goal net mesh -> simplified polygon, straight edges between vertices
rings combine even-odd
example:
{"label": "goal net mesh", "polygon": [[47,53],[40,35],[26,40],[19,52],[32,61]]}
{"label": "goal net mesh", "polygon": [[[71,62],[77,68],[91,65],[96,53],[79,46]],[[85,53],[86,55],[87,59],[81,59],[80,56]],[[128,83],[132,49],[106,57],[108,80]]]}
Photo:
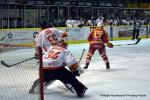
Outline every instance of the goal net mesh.
{"label": "goal net mesh", "polygon": [[[1,64],[0,65],[0,100],[41,100],[39,99],[40,95],[38,94],[30,94],[29,91],[33,83],[39,76],[39,72],[37,65],[37,60],[35,59],[27,60],[29,61],[24,61],[24,60],[34,57],[35,49],[32,47],[18,47],[8,46],[4,47],[3,45],[0,45],[0,60],[5,62],[7,64],[11,66],[9,68]],[[21,62],[23,63],[21,63],[18,64],[16,63]],[[17,65],[14,65],[15,64]]]}

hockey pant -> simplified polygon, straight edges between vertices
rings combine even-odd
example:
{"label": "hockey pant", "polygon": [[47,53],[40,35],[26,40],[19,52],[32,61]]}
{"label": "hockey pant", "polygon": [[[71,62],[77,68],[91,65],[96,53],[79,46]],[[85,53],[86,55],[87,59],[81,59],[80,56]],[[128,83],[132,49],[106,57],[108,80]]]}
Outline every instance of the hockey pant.
{"label": "hockey pant", "polygon": [[[38,79],[36,80],[35,80],[30,90],[29,89],[29,93],[39,93],[40,89],[39,91],[40,87],[40,80]],[[49,83],[45,82],[44,82],[43,86],[44,84],[44,89],[45,89],[52,84],[55,80],[51,80]]]}
{"label": "hockey pant", "polygon": [[[38,79],[36,80],[35,80],[29,92],[30,93],[39,93],[39,91],[40,87],[39,89],[40,84],[40,80]],[[43,87],[44,85],[44,89],[45,89],[57,80],[53,80],[49,81],[48,83],[46,82],[44,82]],[[69,84],[63,84],[73,93],[75,93],[75,92],[72,88],[71,90],[71,85]]]}
{"label": "hockey pant", "polygon": [[[46,88],[56,80],[60,80],[71,92],[77,94],[79,97],[82,93],[82,91],[83,93],[86,88],[87,90],[87,87],[83,85],[80,81],[78,81],[74,75],[68,70],[66,68],[62,67],[62,68],[55,70],[44,70],[44,88]],[[36,81],[35,80],[29,92],[30,93],[35,93],[39,92],[39,85],[40,83],[38,78]]]}
{"label": "hockey pant", "polygon": [[88,88],[85,86],[79,81],[77,79],[69,70],[63,67],[55,70],[44,70],[44,81],[47,83],[51,82],[53,80],[59,80],[73,93],[75,93],[79,96],[81,96],[82,92],[83,92]]}
{"label": "hockey pant", "polygon": [[99,54],[102,58],[105,63],[109,63],[108,56],[107,58],[106,52],[105,45],[100,43],[92,43],[94,44],[90,44],[88,52],[86,59],[86,63],[90,63],[91,59],[94,54],[97,49],[99,53]]}

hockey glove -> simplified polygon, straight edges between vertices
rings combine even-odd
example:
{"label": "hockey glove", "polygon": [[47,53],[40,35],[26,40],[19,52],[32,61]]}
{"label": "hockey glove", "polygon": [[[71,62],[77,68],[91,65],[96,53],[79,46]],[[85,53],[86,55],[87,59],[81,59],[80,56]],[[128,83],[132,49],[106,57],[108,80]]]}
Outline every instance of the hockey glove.
{"label": "hockey glove", "polygon": [[39,54],[37,53],[35,53],[35,59],[39,59]]}
{"label": "hockey glove", "polygon": [[106,43],[106,46],[110,48],[113,48],[113,44],[109,42],[110,43]]}
{"label": "hockey glove", "polygon": [[62,38],[69,36],[68,35],[67,31],[66,33],[65,31],[62,35]]}
{"label": "hockey glove", "polygon": [[79,76],[84,73],[84,71],[79,65],[78,68],[74,71],[71,73],[75,76]]}

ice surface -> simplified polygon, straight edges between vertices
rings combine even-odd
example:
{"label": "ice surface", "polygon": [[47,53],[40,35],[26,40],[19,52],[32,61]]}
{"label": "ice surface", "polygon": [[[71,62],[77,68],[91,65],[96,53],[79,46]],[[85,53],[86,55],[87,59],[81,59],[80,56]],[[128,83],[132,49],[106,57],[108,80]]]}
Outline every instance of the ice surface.
{"label": "ice surface", "polygon": [[[144,39],[137,45],[116,46],[113,48],[106,48],[107,52],[107,55],[110,61],[110,68],[112,68],[108,71],[106,70],[105,65],[98,53],[99,52],[95,52],[95,54],[92,58],[91,62],[87,71],[79,77],[78,78],[80,81],[88,87],[88,89],[85,94],[85,96],[80,99],[85,100],[150,100],[150,47],[150,39]],[[76,100],[80,98],[78,98],[70,92],[60,88],[57,86],[63,86],[62,82],[57,81],[54,83],[50,86],[48,88],[45,92],[45,100]],[[85,67],[84,66],[86,55],[88,48],[88,44],[77,44],[73,45],[69,45],[69,48],[77,59],[79,59],[82,51],[85,47],[86,51],[81,62],[81,67]],[[0,100],[1,100],[1,98],[7,95],[7,93],[2,93],[2,89],[4,91],[2,84],[5,84],[4,82],[7,82],[2,77],[6,77],[5,75],[1,75],[0,78],[2,78],[4,83],[0,82]],[[34,100],[27,97],[25,98],[26,95],[30,87],[28,87],[28,88],[20,90],[22,94],[23,98],[22,100]],[[122,44],[134,42],[135,41],[127,41],[123,40],[125,41],[112,41],[114,45],[115,44]],[[33,82],[34,78],[28,77],[28,75],[22,77],[27,78],[28,82]],[[0,65],[1,69],[0,72],[1,74],[5,74],[4,69],[2,65]],[[31,73],[29,74],[33,74],[35,68],[30,68]],[[4,100],[20,100],[18,99],[13,99],[13,97]],[[19,70],[14,68],[12,71]],[[6,85],[4,86],[7,87]]]}

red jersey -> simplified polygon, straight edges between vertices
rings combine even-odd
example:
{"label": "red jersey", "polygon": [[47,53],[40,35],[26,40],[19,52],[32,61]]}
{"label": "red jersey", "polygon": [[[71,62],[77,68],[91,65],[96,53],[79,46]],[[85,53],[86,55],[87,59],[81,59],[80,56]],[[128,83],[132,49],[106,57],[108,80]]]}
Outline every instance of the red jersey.
{"label": "red jersey", "polygon": [[92,29],[94,30],[89,34],[88,39],[87,39],[89,43],[108,43],[109,42],[108,38],[108,34],[104,29],[98,28],[94,28],[96,29]]}

